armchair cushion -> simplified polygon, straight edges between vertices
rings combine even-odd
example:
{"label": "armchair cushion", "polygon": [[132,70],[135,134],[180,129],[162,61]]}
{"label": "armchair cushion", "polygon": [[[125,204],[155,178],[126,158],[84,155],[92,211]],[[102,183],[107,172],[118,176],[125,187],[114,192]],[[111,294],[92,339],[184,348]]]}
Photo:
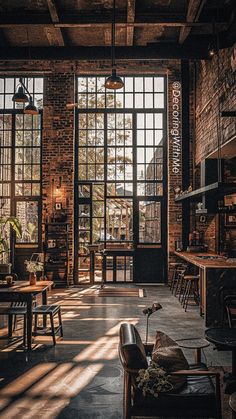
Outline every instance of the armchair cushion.
{"label": "armchair cushion", "polygon": [[[179,390],[178,393],[169,392],[165,393],[160,393],[159,397],[155,398],[151,396],[146,396],[144,397],[140,391],[134,391],[133,407],[131,410],[134,416],[136,412],[140,416],[147,414],[150,416],[155,416],[158,411],[158,416],[164,416],[167,412],[171,416],[176,417],[176,412],[178,412],[178,417],[189,417],[189,412],[192,412],[191,416],[195,417],[210,415],[210,412],[216,411],[216,406],[215,389],[212,381],[210,377],[202,375],[203,376],[192,376],[190,375],[186,377],[186,385]],[[190,367],[189,374],[192,368]]]}
{"label": "armchair cushion", "polygon": [[[152,360],[165,369],[169,373],[175,372],[181,370],[188,370],[189,366],[188,362],[183,353],[181,349],[174,340],[173,340],[167,335],[160,331],[156,331],[156,341],[153,350],[152,356]],[[187,382],[187,378],[184,376],[179,377],[175,376],[170,379],[173,385],[174,391],[176,391],[182,387]]]}

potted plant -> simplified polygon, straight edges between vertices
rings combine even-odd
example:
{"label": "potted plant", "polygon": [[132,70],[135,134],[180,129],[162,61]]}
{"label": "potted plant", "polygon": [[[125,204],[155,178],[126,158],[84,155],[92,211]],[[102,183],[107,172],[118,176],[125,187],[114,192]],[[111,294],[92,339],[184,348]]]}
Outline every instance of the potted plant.
{"label": "potted plant", "polygon": [[0,263],[3,271],[5,270],[8,272],[2,272],[5,273],[9,273],[8,270],[9,265],[8,260],[8,258],[4,256],[6,255],[4,254],[9,253],[10,249],[10,243],[9,226],[11,226],[13,230],[14,230],[17,237],[20,238],[22,234],[22,228],[20,222],[18,218],[13,216],[9,216],[3,217],[1,215],[0,220]]}
{"label": "potted plant", "polygon": [[43,272],[44,268],[44,263],[38,260],[27,260],[25,261],[26,267],[26,271],[30,272],[29,273],[29,279],[30,285],[35,285],[37,280],[36,273],[37,272]]}

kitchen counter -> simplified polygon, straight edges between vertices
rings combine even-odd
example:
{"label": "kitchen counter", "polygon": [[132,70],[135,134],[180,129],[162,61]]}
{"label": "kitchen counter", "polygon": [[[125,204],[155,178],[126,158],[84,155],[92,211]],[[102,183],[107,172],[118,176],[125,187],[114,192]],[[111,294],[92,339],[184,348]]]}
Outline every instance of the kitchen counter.
{"label": "kitchen counter", "polygon": [[200,268],[211,268],[220,269],[224,268],[227,269],[231,269],[235,268],[236,270],[236,258],[232,259],[228,259],[222,256],[216,254],[210,253],[202,253],[180,252],[175,252],[175,255]]}
{"label": "kitchen counter", "polygon": [[224,285],[225,281],[235,279],[235,288],[236,286],[236,259],[228,259],[219,255],[211,253],[201,253],[179,252],[175,252],[175,255],[185,261],[194,266],[195,274],[199,273],[199,282],[200,304],[200,315],[204,316],[205,324],[206,327],[217,327],[221,325],[222,313],[222,307],[220,306],[219,293],[219,288]]}

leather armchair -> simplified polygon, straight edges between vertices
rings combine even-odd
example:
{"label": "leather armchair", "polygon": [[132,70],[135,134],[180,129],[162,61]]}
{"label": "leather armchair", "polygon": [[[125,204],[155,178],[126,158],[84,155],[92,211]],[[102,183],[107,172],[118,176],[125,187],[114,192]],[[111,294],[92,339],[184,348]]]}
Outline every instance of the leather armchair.
{"label": "leather armchair", "polygon": [[150,345],[144,345],[138,332],[134,325],[127,323],[123,323],[120,328],[119,341],[119,357],[124,370],[123,404],[124,412],[124,419],[129,419],[133,416],[148,416],[177,417],[181,418],[200,417],[222,419],[221,410],[220,381],[219,373],[209,372],[203,364],[199,365],[190,366],[190,370],[182,370],[172,374],[187,377],[187,383],[176,393],[172,392],[168,393],[161,393],[157,399],[152,396],[144,397],[141,392],[135,385],[135,380],[139,369],[147,368],[148,364],[148,360],[146,354],[150,352]]}

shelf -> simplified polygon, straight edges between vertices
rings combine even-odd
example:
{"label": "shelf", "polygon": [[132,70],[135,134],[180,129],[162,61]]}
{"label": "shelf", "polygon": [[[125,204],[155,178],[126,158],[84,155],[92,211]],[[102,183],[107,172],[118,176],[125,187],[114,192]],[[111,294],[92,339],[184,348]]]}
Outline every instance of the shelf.
{"label": "shelf", "polygon": [[219,200],[219,198],[234,192],[235,194],[236,190],[236,183],[228,183],[217,182],[210,184],[187,193],[175,198],[175,202],[181,202],[185,200],[193,198],[197,198],[205,194],[213,194],[217,193],[217,197]]}
{"label": "shelf", "polygon": [[[68,284],[68,223],[62,222],[55,222],[51,223],[45,223],[45,241],[44,245],[45,265],[45,270],[47,273],[51,273],[52,279],[56,286],[64,286]],[[54,244],[54,247],[47,247],[50,243]]]}

